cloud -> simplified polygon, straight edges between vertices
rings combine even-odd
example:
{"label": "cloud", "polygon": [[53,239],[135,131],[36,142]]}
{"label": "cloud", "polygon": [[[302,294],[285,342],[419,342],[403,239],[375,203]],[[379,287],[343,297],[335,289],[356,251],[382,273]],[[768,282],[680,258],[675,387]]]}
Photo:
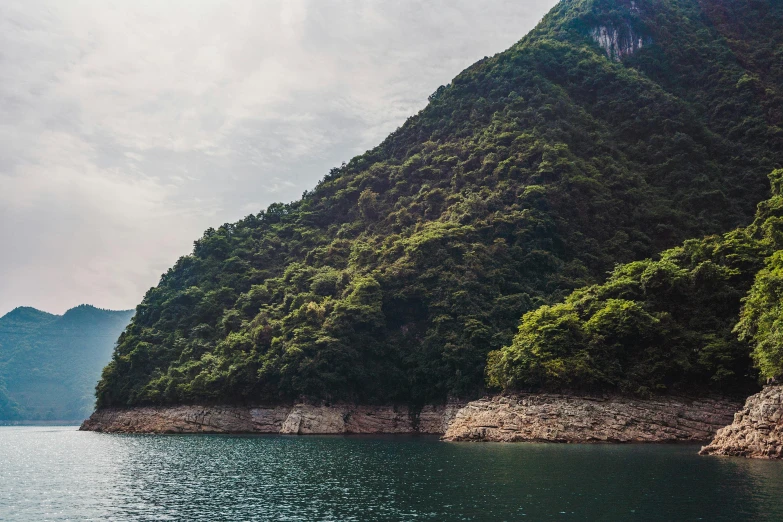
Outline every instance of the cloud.
{"label": "cloud", "polygon": [[0,5],[0,222],[0,315],[18,305],[33,305],[57,313],[83,301],[110,308],[132,308],[176,258],[187,253],[205,228],[234,220],[276,201],[290,201],[312,187],[330,168],[373,146],[426,104],[426,96],[476,60],[507,48],[529,30],[556,1],[488,1],[274,0],[135,2],[7,0]]}

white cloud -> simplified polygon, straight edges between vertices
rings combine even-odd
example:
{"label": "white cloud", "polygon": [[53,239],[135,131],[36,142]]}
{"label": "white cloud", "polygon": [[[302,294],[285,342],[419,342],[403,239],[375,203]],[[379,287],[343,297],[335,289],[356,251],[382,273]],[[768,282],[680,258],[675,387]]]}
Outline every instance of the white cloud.
{"label": "white cloud", "polygon": [[0,6],[0,242],[0,315],[18,305],[33,305],[56,313],[81,302],[116,308],[132,307],[177,257],[188,252],[203,229],[240,218],[275,201],[296,199],[334,166],[375,145],[425,104],[427,95],[476,60],[504,49],[523,36],[556,1],[408,1],[352,0],[122,1],[5,0]]}

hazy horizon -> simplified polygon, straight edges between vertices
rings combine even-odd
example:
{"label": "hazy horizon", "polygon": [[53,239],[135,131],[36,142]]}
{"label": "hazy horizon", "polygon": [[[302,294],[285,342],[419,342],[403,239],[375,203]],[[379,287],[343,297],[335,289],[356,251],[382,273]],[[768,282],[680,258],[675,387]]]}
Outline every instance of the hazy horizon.
{"label": "hazy horizon", "polygon": [[427,96],[477,60],[504,50],[527,34],[556,1],[427,2],[409,1],[396,4],[347,0],[336,4],[302,1],[236,2],[227,7],[214,2],[142,3],[115,5],[94,2],[6,1],[0,8],[1,39],[5,52],[0,64],[0,98],[6,109],[0,119],[0,218],[5,223],[0,238],[5,246],[0,283],[0,316],[18,306],[31,306],[57,315],[82,302],[106,309],[133,309],[143,296],[208,227],[235,221],[276,201],[290,202],[312,187],[333,167],[372,147],[426,105]]}

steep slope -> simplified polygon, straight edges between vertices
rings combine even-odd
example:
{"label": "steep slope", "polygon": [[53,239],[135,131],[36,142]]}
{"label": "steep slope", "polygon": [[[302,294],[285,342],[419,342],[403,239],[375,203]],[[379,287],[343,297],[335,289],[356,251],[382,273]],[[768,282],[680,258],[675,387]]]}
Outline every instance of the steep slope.
{"label": "steep slope", "polygon": [[108,311],[85,305],[68,310],[63,316],[52,315],[29,307],[20,307],[0,318],[0,420],[80,420],[88,416],[94,404],[93,391],[103,366],[109,361],[116,339],[129,322],[133,311]]}
{"label": "steep slope", "polygon": [[766,197],[766,174],[783,162],[780,92],[780,41],[773,36],[783,18],[781,1],[750,2],[755,8],[746,11],[721,0],[570,0],[559,3],[534,31],[506,52],[479,61],[431,96],[429,105],[374,149],[331,171],[315,189],[290,205],[276,204],[258,214],[207,232],[143,299],[97,389],[99,406],[217,401],[273,401],[302,397],[369,402],[425,402],[475,394],[483,387],[486,354],[510,343],[520,316],[587,284],[599,282],[616,263],[646,258],[687,238],[725,231],[750,220],[756,203]]}

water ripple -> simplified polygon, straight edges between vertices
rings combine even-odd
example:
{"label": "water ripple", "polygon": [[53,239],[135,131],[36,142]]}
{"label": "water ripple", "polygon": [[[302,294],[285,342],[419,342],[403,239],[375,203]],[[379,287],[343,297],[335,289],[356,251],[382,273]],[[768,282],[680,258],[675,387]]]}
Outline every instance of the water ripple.
{"label": "water ripple", "polygon": [[449,444],[427,437],[153,436],[110,435],[78,432],[74,428],[0,427],[0,520],[268,520],[293,521],[450,520],[480,521],[487,520],[783,520],[783,463],[697,457],[695,446],[620,446]]}

